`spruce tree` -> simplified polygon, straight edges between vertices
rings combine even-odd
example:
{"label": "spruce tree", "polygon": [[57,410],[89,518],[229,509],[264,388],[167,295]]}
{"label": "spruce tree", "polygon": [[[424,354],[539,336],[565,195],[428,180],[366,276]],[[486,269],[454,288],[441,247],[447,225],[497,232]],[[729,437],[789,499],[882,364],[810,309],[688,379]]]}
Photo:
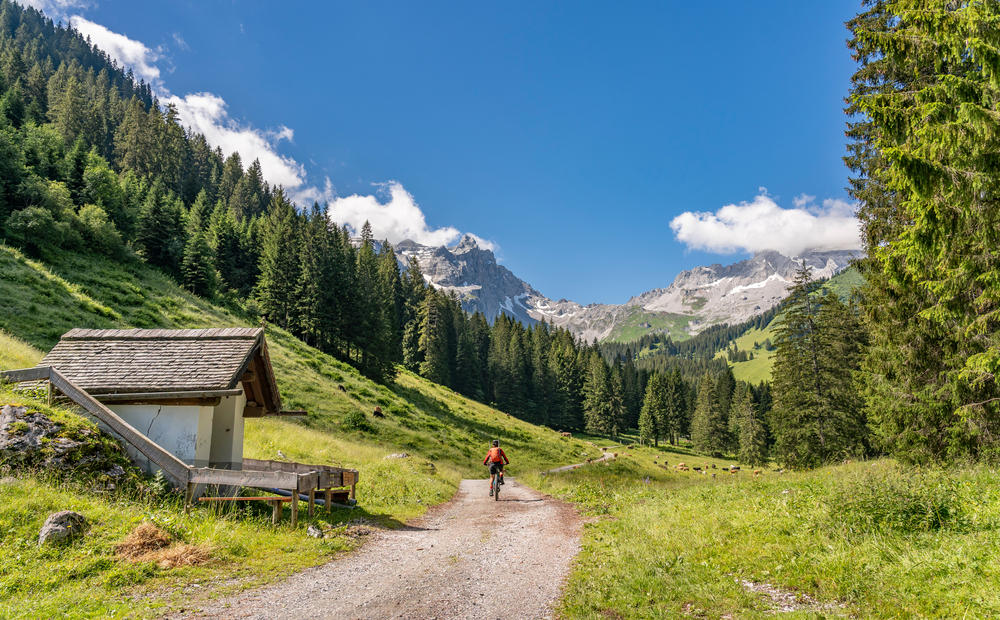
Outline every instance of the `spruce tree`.
{"label": "spruce tree", "polygon": [[261,231],[260,275],[256,288],[256,295],[262,311],[267,319],[283,328],[288,328],[294,319],[296,310],[295,293],[299,278],[300,261],[299,250],[300,232],[296,214],[292,205],[285,198],[280,189],[272,201],[269,212],[263,223]]}
{"label": "spruce tree", "polygon": [[872,342],[864,363],[866,407],[881,446],[900,458],[913,461],[1000,457],[1000,387],[995,379],[1000,362],[1000,305],[996,292],[1000,274],[1000,257],[997,252],[1000,215],[995,155],[1000,145],[1000,119],[995,115],[1000,94],[996,29],[1000,8],[995,2],[907,2],[899,1],[873,3],[849,24],[853,37],[849,44],[860,66],[852,81],[849,111],[859,119],[849,127],[852,194],[858,199],[868,259],[864,262],[866,323],[871,327]]}
{"label": "spruce tree", "polygon": [[587,363],[583,388],[583,413],[586,431],[593,434],[602,435],[611,435],[614,429],[613,416],[611,408],[610,378],[607,366],[596,349],[592,349],[587,356]]}
{"label": "spruce tree", "polygon": [[738,390],[734,400],[731,414],[738,420],[738,457],[740,462],[753,467],[765,465],[767,461],[767,436],[763,417],[753,400],[752,391],[745,384]]}
{"label": "spruce tree", "polygon": [[691,437],[694,447],[697,451],[715,456],[722,456],[729,444],[727,420],[723,416],[716,392],[716,381],[711,374],[706,372],[699,384],[695,409],[691,424]]}
{"label": "spruce tree", "polygon": [[644,437],[652,440],[654,445],[658,445],[659,439],[669,437],[672,429],[672,422],[670,418],[671,404],[667,382],[661,374],[655,372],[648,381],[639,420],[640,435],[642,436],[644,428],[650,433]]}

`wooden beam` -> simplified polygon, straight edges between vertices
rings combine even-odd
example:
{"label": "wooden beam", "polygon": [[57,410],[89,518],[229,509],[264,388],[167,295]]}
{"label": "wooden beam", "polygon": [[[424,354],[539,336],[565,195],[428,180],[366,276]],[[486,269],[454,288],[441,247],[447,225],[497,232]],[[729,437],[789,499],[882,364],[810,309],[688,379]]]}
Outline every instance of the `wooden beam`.
{"label": "wooden beam", "polygon": [[272,506],[272,525],[277,525],[280,523],[282,510],[283,510],[283,501],[272,500],[270,502]]}
{"label": "wooden beam", "polygon": [[318,488],[319,478],[318,472],[312,471],[312,472],[296,474],[297,478],[297,490],[302,491],[309,491],[307,490]]}
{"label": "wooden beam", "polygon": [[298,516],[298,504],[299,498],[297,492],[293,492],[291,498],[291,526],[294,530],[297,526]]}
{"label": "wooden beam", "polygon": [[92,394],[93,397],[102,402],[113,402],[131,400],[140,400],[144,401],[151,400],[208,399],[215,399],[232,396],[237,396],[243,392],[238,389],[220,390],[179,391],[161,392],[144,392],[112,393]]}
{"label": "wooden beam", "polygon": [[248,404],[244,409],[243,414],[243,418],[250,418],[263,417],[265,413],[263,407]]}
{"label": "wooden beam", "polygon": [[236,497],[202,497],[197,500],[201,502],[226,501],[257,501],[280,502],[290,502],[292,501],[291,497],[275,496],[243,497],[240,496]]}
{"label": "wooden beam", "polygon": [[324,496],[326,511],[329,515],[331,513],[332,509],[331,503],[332,493],[331,489],[328,488],[324,490]]}
{"label": "wooden beam", "polygon": [[129,399],[104,399],[99,395],[94,397],[103,402],[112,402],[123,405],[136,404],[149,404],[173,406],[187,406],[191,405],[204,406],[216,406],[221,402],[221,398],[201,398],[179,399],[139,399],[135,400]]}
{"label": "wooden beam", "polygon": [[229,470],[206,468],[191,468],[191,482],[207,484],[217,484],[252,487],[297,490],[298,478],[297,474],[286,472],[266,471]]}
{"label": "wooden beam", "polygon": [[14,383],[30,381],[46,380],[50,378],[50,367],[36,367],[31,368],[0,371],[0,376],[6,381]]}
{"label": "wooden beam", "polygon": [[308,514],[309,518],[314,518],[315,501],[315,497],[316,489],[310,489],[308,495]]}

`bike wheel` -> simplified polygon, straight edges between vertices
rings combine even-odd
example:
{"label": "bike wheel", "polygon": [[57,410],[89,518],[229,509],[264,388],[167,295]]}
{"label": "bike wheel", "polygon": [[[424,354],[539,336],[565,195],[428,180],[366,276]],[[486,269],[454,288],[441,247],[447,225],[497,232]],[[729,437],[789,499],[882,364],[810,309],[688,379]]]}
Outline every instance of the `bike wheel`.
{"label": "bike wheel", "polygon": [[500,489],[499,478],[498,474],[494,479],[494,484],[493,482],[494,490],[494,500],[498,502]]}

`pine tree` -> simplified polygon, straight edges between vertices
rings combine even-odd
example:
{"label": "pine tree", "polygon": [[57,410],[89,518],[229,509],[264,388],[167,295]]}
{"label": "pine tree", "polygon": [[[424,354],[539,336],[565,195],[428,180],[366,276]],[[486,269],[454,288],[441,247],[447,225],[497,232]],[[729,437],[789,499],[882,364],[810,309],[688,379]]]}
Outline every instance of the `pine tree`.
{"label": "pine tree", "polygon": [[849,313],[833,293],[818,298],[811,294],[810,269],[803,264],[796,274],[795,280],[776,331],[776,350],[773,376],[774,404],[771,415],[776,457],[791,468],[807,468],[865,452],[866,446],[866,424],[853,381],[861,349],[860,335],[863,331],[859,321]]}
{"label": "pine tree", "polygon": [[[640,435],[647,439],[652,439],[654,445],[658,445],[658,439],[670,436],[672,425],[670,417],[671,405],[669,401],[670,397],[667,383],[664,377],[658,373],[654,373],[648,381],[639,420]],[[645,427],[647,434],[642,434]]]}
{"label": "pine tree", "polygon": [[420,311],[420,331],[419,346],[423,358],[420,364],[420,374],[431,381],[443,385],[448,385],[451,380],[450,365],[448,357],[448,327],[440,294],[432,287],[428,287]]}
{"label": "pine tree", "polygon": [[996,459],[1000,452],[1000,388],[995,379],[1000,362],[1000,302],[996,292],[1000,276],[998,187],[1000,180],[994,161],[1000,142],[1000,120],[996,116],[1000,77],[996,60],[1000,47],[995,34],[1000,8],[995,2],[894,2],[876,2],[848,24],[854,36],[849,44],[860,66],[853,79],[849,110],[860,119],[849,127],[850,149],[847,162],[855,174],[851,192],[858,200],[868,258],[862,266],[866,279],[865,306],[872,342],[864,363],[866,409],[882,446],[901,459],[919,461],[972,457]]}
{"label": "pine tree", "polygon": [[767,435],[763,417],[754,402],[752,391],[745,384],[737,392],[733,402],[732,414],[738,421],[738,457],[740,462],[753,467],[761,466],[767,463]]}
{"label": "pine tree", "polygon": [[596,350],[591,350],[587,357],[586,371],[583,387],[583,411],[586,431],[591,434],[604,435],[611,435],[614,429],[613,414],[611,408],[611,396],[610,379],[607,365]]}
{"label": "pine tree", "polygon": [[691,438],[695,449],[700,452],[721,457],[729,444],[727,420],[723,416],[716,392],[716,380],[707,372],[700,381],[695,409],[691,424]]}
{"label": "pine tree", "polygon": [[202,191],[197,197],[187,217],[187,241],[185,245],[181,267],[181,280],[183,285],[191,291],[204,297],[211,297],[216,291],[216,281],[215,253],[208,239],[207,226],[208,214],[207,195]]}
{"label": "pine tree", "polygon": [[256,288],[256,296],[263,314],[267,319],[283,328],[288,328],[294,319],[296,309],[295,294],[299,276],[299,243],[300,237],[297,218],[293,207],[279,190],[271,202],[269,214],[264,220],[261,232],[260,276]]}

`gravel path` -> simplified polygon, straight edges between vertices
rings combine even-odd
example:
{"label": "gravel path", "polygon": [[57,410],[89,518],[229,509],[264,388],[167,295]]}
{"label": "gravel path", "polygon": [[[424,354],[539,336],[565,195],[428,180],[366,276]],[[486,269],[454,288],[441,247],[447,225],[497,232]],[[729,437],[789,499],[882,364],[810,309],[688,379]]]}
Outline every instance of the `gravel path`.
{"label": "gravel path", "polygon": [[489,480],[463,480],[453,500],[430,510],[423,518],[402,529],[381,532],[351,556],[297,574],[282,582],[224,600],[202,610],[204,616],[222,618],[549,618],[572,560],[579,549],[580,519],[573,507],[523,486],[509,477],[498,502],[488,496]]}

